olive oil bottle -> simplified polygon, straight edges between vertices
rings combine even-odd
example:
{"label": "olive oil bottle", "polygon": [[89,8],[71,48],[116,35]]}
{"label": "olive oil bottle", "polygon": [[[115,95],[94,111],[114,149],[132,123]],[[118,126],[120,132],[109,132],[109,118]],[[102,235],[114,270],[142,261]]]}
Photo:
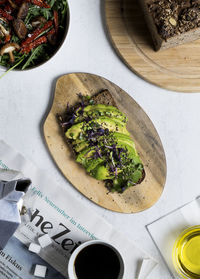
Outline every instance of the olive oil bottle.
{"label": "olive oil bottle", "polygon": [[200,277],[200,226],[194,226],[189,228],[182,232],[176,241],[174,245],[173,252],[173,262],[177,272],[181,278],[199,279]]}

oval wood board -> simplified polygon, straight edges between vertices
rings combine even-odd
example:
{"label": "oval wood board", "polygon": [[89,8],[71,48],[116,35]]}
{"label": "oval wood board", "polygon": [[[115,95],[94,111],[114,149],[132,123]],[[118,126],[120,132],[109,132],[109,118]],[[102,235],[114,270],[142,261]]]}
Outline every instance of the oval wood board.
{"label": "oval wood board", "polygon": [[107,27],[113,45],[117,52],[130,69],[144,79],[163,88],[176,91],[187,92],[200,92],[200,40],[199,40],[166,50],[155,52],[153,48],[153,44],[140,7],[137,0],[105,0],[105,14]]}
{"label": "oval wood board", "polygon": [[[51,154],[59,168],[67,179],[85,196],[102,207],[115,211],[125,213],[132,213],[141,211],[150,207],[159,199],[164,187],[166,176],[166,163],[164,151],[159,137],[151,121],[139,105],[125,92],[117,86],[109,81],[101,77],[95,75],[82,73],[64,75],[58,79],[56,86],[53,104],[51,109],[44,124],[44,134],[47,145]],[[108,89],[115,100],[120,110],[127,114],[128,120],[128,129],[132,136],[136,144],[137,149],[145,166],[146,176],[145,180],[139,185],[128,189],[122,194],[114,193],[109,193],[102,181],[98,181],[87,174],[84,169],[80,164],[76,163],[72,151],[66,143],[57,119],[57,114],[64,114],[68,103],[73,106],[78,100],[77,94],[81,92],[84,95],[93,95],[104,89]]]}

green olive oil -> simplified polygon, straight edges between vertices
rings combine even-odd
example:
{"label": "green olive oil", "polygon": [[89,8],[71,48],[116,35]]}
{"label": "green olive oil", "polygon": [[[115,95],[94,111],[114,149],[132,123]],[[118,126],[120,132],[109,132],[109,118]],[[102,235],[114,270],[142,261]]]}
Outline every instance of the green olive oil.
{"label": "green olive oil", "polygon": [[173,262],[176,269],[181,278],[199,279],[200,277],[200,226],[193,226],[195,227],[191,227],[183,232],[178,238],[175,243],[173,251]]}

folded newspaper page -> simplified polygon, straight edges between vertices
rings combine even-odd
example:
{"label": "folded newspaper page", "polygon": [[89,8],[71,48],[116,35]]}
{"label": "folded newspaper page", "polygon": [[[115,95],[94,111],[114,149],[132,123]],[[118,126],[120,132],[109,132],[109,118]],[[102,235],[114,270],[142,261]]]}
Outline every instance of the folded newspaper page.
{"label": "folded newspaper page", "polygon": [[[108,242],[119,250],[124,260],[125,268],[124,279],[136,279],[139,266],[144,258],[149,259],[147,274],[149,274],[157,263],[148,255],[134,244],[128,240],[128,238],[117,231],[108,223],[105,220],[94,213],[87,207],[77,200],[66,190],[55,183],[52,178],[47,175],[45,171],[39,169],[29,161],[2,141],[0,141],[0,168],[5,170],[11,169],[19,171],[26,177],[28,177],[32,180],[32,184],[29,189],[24,198],[22,221],[14,236],[8,243],[4,250],[0,251],[0,278],[14,278],[25,279],[34,278],[33,273],[32,266],[36,264],[43,264],[48,267],[47,278],[67,278],[68,261],[71,255],[78,245],[88,240],[100,239]],[[37,243],[38,237],[47,233],[52,238],[52,245],[42,249],[39,255],[31,253],[25,248],[31,243]]]}

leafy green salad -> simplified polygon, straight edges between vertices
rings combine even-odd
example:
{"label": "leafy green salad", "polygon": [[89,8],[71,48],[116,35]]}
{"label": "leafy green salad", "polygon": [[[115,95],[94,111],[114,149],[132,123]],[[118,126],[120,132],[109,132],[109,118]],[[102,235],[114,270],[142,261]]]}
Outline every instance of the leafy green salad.
{"label": "leafy green salad", "polygon": [[68,9],[68,5],[67,0],[0,0],[0,65],[7,68],[9,71],[15,68],[22,70],[34,67],[48,60],[57,50],[64,38],[67,29]]}

